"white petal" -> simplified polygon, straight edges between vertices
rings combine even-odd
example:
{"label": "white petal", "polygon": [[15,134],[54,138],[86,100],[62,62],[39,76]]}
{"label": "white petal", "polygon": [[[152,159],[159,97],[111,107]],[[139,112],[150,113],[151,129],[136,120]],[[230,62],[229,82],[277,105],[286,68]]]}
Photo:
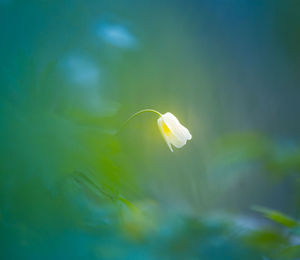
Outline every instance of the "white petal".
{"label": "white petal", "polygon": [[180,148],[186,144],[186,141],[191,139],[192,137],[187,128],[180,124],[179,120],[172,114],[168,112],[167,112],[158,119],[158,125],[161,132],[163,136],[171,151],[173,152],[171,144],[178,148]]}
{"label": "white petal", "polygon": [[173,151],[171,144],[168,139],[168,138],[165,134],[163,130],[163,126],[162,126],[164,122],[162,118],[161,116],[157,121],[159,129],[162,135],[168,146],[172,153]]}
{"label": "white petal", "polygon": [[192,138],[192,136],[187,128],[182,125],[181,126],[181,130],[185,136],[187,140],[191,140]]}
{"label": "white petal", "polygon": [[172,134],[173,135],[167,136],[167,140],[173,145],[178,148],[180,148],[186,144],[186,139],[180,139],[176,136]]}
{"label": "white petal", "polygon": [[166,124],[170,129],[174,136],[181,140],[181,144],[180,147],[182,147],[185,143],[186,145],[186,140],[190,140],[191,138],[191,136],[189,132],[179,121],[174,115],[168,112],[167,113],[163,115],[163,119]]}

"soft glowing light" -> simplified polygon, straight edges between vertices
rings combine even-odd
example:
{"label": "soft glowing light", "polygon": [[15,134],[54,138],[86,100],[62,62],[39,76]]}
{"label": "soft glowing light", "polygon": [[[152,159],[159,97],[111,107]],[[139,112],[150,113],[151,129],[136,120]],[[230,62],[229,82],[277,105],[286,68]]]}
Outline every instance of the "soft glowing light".
{"label": "soft glowing light", "polygon": [[63,64],[63,70],[67,79],[68,80],[72,83],[78,85],[86,87],[89,86],[95,86],[99,84],[100,78],[100,68],[90,59],[86,57],[80,55],[72,54],[64,59]]}
{"label": "soft glowing light", "polygon": [[124,26],[119,24],[113,24],[103,23],[98,30],[98,36],[108,43],[116,47],[127,49],[134,48],[136,47],[138,42],[137,41],[136,37]]}

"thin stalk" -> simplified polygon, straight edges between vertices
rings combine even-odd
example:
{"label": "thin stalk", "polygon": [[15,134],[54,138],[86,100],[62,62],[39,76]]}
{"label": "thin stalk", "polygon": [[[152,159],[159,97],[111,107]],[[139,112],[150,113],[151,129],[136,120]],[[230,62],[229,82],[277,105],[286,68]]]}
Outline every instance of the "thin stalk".
{"label": "thin stalk", "polygon": [[137,116],[143,113],[147,112],[151,112],[157,114],[160,118],[162,115],[162,114],[155,110],[151,109],[145,109],[141,110],[137,112],[127,119],[120,129],[118,131],[116,134],[118,134],[129,122],[130,121]]}

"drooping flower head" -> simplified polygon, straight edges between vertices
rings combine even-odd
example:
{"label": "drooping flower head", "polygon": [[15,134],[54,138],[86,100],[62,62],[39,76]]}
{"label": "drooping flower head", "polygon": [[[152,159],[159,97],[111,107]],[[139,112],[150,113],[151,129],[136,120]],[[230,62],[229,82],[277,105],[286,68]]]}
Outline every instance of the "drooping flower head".
{"label": "drooping flower head", "polygon": [[172,113],[168,112],[164,114],[157,120],[158,126],[167,144],[172,152],[173,152],[172,145],[176,147],[176,148],[180,148],[186,144],[187,140],[191,140],[192,136],[187,128],[182,125],[179,121]]}
{"label": "drooping flower head", "polygon": [[127,123],[138,115],[143,114],[141,113],[149,112],[154,113],[159,116],[157,123],[162,135],[164,138],[170,150],[173,152],[172,145],[178,148],[180,148],[186,144],[187,140],[191,140],[192,136],[187,128],[185,128],[173,114],[169,112],[162,114],[159,112],[155,110],[151,109],[144,109],[139,111],[134,114],[125,122],[123,126],[120,130],[125,127]]}

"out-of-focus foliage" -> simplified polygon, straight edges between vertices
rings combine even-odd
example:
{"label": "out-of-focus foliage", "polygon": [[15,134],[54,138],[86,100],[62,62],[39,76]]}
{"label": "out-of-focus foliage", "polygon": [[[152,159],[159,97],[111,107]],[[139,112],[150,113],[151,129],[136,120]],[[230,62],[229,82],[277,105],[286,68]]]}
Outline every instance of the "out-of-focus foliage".
{"label": "out-of-focus foliage", "polygon": [[[299,112],[299,58],[300,48],[293,39],[297,39],[299,30],[298,13],[300,6],[294,1],[233,1],[226,3],[219,1],[74,1],[69,0],[39,1],[0,0],[0,144],[0,259],[128,259],[275,260],[300,259],[300,181],[300,123],[296,116]],[[153,108],[163,112],[172,111],[189,129],[194,137],[186,146],[171,153],[159,133],[154,115],[144,115],[134,120],[118,133],[119,128],[131,114],[143,108]]]}
{"label": "out-of-focus foliage", "polygon": [[272,210],[262,207],[255,206],[253,209],[259,212],[260,212],[266,217],[273,221],[290,228],[296,227],[298,226],[299,228],[299,222],[286,215],[274,210]]}

